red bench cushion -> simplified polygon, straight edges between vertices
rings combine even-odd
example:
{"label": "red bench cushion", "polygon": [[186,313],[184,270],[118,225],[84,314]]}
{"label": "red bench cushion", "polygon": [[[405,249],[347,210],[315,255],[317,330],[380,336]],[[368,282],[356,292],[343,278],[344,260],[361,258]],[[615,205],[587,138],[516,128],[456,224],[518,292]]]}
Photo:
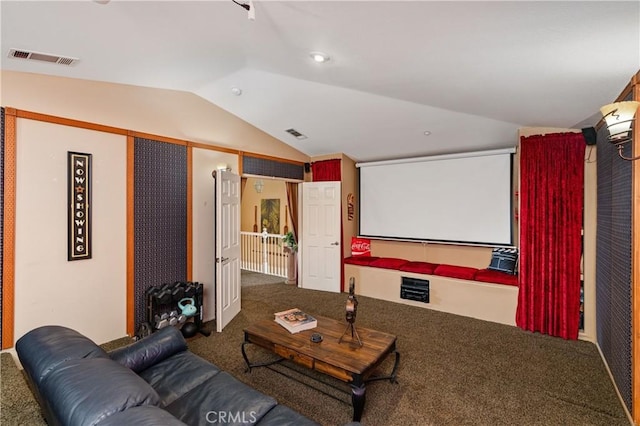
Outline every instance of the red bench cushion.
{"label": "red bench cushion", "polygon": [[387,269],[398,269],[402,266],[406,264],[408,261],[404,259],[394,258],[380,258],[375,260],[369,264],[369,266]]}
{"label": "red bench cushion", "polygon": [[365,266],[369,266],[371,262],[372,262],[379,259],[379,257],[371,256],[353,256],[344,259],[344,263],[347,264],[351,264]]}
{"label": "red bench cushion", "polygon": [[478,270],[477,268],[466,267],[453,265],[441,264],[434,270],[434,274],[437,275],[449,277],[469,280],[473,280]]}
{"label": "red bench cushion", "polygon": [[437,264],[426,262],[408,262],[399,268],[401,271],[417,273],[424,274],[433,274],[434,270],[439,265]]}
{"label": "red bench cushion", "polygon": [[489,269],[483,269],[476,272],[475,279],[476,281],[493,283],[509,285],[518,286],[518,276],[510,274]]}

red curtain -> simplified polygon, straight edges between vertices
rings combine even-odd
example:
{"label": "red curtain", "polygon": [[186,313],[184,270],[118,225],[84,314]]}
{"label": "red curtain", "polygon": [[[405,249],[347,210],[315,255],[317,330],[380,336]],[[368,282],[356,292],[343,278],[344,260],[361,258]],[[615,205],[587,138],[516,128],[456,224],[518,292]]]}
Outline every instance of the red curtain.
{"label": "red curtain", "polygon": [[320,161],[312,163],[312,167],[313,179],[314,182],[331,181],[341,181],[341,159],[333,159],[329,160]]}
{"label": "red curtain", "polygon": [[581,236],[583,201],[585,141],[581,133],[563,133],[540,136],[523,137],[521,141],[520,162],[521,187],[520,264],[520,285],[516,321],[517,325],[523,329],[568,339],[577,339],[579,328]]}

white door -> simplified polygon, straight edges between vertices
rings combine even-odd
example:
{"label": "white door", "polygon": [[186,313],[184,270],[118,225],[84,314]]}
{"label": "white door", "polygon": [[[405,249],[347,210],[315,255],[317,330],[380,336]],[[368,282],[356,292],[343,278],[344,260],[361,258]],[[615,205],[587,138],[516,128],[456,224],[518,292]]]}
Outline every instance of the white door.
{"label": "white door", "polygon": [[302,200],[302,236],[301,240],[302,272],[301,287],[311,289],[335,292],[340,292],[341,270],[341,182],[306,182],[302,184],[303,189]]}
{"label": "white door", "polygon": [[216,329],[218,333],[240,312],[241,306],[240,253],[240,177],[232,172],[223,170],[217,170],[215,176],[216,227],[215,231],[216,247],[215,281],[216,295]]}

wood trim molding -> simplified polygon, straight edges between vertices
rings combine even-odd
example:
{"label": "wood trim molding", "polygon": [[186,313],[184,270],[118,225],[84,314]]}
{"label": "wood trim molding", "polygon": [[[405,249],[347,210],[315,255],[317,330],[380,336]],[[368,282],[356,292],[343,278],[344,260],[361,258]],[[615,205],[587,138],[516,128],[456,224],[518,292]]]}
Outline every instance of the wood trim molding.
{"label": "wood trim molding", "polygon": [[[12,115],[16,117],[63,125],[116,134],[148,139],[160,142],[170,143],[217,151],[234,154],[241,156],[243,152],[233,148],[188,141],[175,138],[109,126],[78,120],[60,117],[36,112],[21,110],[9,107],[5,107],[5,116]],[[256,153],[243,153],[254,157],[268,159],[293,164],[302,165],[305,163],[299,161]]]}
{"label": "wood trim molding", "polygon": [[135,265],[135,224],[134,219],[135,205],[134,190],[135,186],[134,167],[135,144],[133,136],[127,136],[126,195],[126,259],[126,331],[129,336],[133,336],[135,332]]}
{"label": "wood trim molding", "polygon": [[175,144],[176,145],[187,146],[188,142],[183,140],[146,133],[134,131],[128,131],[127,135],[134,137],[151,140],[159,142]]}
{"label": "wood trim molding", "polygon": [[621,92],[618,96],[615,101],[616,102],[624,101],[632,91],[634,91],[633,100],[639,100],[636,97],[635,89],[638,84],[640,84],[640,70],[634,75],[633,75],[629,82]]}
{"label": "wood trim molding", "polygon": [[127,131],[124,129],[87,122],[78,120],[65,118],[44,114],[20,110],[16,110],[18,118],[28,119],[46,122],[61,125],[86,129],[122,135],[126,135]]}
{"label": "wood trim molding", "polygon": [[203,143],[192,142],[188,142],[188,146],[193,148],[197,148],[217,151],[227,153],[239,155],[241,151],[234,149],[218,146],[205,144]]}
{"label": "wood trim molding", "polygon": [[[640,364],[637,360],[640,360],[640,160],[635,160],[632,165],[632,210],[631,214],[632,250],[631,270],[632,296],[632,354],[631,358],[632,362],[632,417],[636,424],[640,422]],[[633,128],[632,157],[640,157],[640,108],[636,113]],[[640,101],[640,71],[632,78],[633,100]]]}
{"label": "wood trim molding", "polygon": [[186,228],[187,226],[186,233],[186,267],[187,281],[191,281],[193,274],[193,147],[187,146],[187,167],[186,210]]}
{"label": "wood trim molding", "polygon": [[16,208],[16,166],[17,162],[16,155],[16,109],[5,109],[4,150],[4,182],[3,245],[3,256],[2,269],[3,273],[2,292],[2,340],[1,349],[7,349],[14,346],[14,321],[15,299],[15,230]]}

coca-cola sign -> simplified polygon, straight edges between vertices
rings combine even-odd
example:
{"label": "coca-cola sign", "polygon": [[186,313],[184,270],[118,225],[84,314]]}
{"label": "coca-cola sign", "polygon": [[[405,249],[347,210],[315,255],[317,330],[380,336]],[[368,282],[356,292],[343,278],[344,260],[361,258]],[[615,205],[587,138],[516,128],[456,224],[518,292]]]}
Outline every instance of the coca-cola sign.
{"label": "coca-cola sign", "polygon": [[369,239],[354,237],[352,237],[351,248],[352,256],[371,256],[371,250],[370,246],[371,240]]}

